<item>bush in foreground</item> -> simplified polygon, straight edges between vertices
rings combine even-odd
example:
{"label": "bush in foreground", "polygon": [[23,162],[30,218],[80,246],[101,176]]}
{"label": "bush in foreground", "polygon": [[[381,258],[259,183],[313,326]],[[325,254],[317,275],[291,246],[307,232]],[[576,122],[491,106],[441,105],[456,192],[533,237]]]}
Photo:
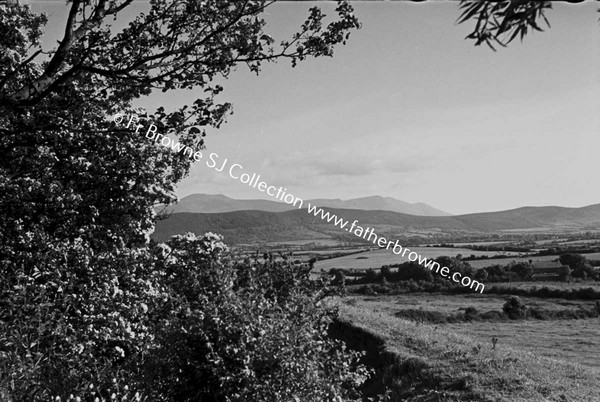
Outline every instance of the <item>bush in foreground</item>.
{"label": "bush in foreground", "polygon": [[[9,271],[1,271],[5,280],[0,301],[5,306],[0,315],[0,396],[13,401],[68,400],[71,394],[84,400],[111,400],[115,387],[149,401],[354,400],[360,398],[358,388],[368,377],[368,369],[356,363],[360,354],[347,351],[342,343],[327,337],[327,328],[337,312],[321,302],[337,291],[324,280],[309,280],[309,266],[299,266],[286,262],[248,260],[242,263],[233,263],[223,256],[226,249],[219,236],[210,234],[203,237],[189,235],[173,237],[168,243],[125,252],[93,255],[82,249],[64,249],[63,260],[51,270],[49,266],[40,273],[23,271],[19,277],[12,277]],[[40,255],[34,252],[32,261]]]}

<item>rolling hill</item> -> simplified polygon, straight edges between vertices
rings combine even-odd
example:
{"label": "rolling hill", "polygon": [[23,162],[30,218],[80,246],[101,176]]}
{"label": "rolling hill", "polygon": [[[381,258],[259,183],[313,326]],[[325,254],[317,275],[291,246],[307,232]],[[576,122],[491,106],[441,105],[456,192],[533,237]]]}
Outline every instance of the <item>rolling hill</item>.
{"label": "rolling hill", "polygon": [[[416,231],[491,233],[501,231],[536,231],[540,232],[600,229],[600,204],[579,208],[549,207],[525,207],[506,211],[450,216],[417,216],[388,211],[371,211],[356,209],[337,209],[327,208],[326,210],[351,222],[356,219],[361,226],[375,228],[377,234],[390,238],[407,234]],[[168,219],[158,222],[153,238],[158,241],[164,241],[174,234],[189,232],[202,233],[210,231],[223,234],[228,242],[232,244],[264,242],[278,242],[300,240],[314,240],[347,238],[352,235],[330,223],[301,210],[274,212],[250,210],[221,213],[174,213]]]}
{"label": "rolling hill", "polygon": [[[235,199],[219,194],[193,194],[183,198],[177,204],[167,207],[167,212],[178,213],[219,213],[250,210],[273,212],[281,212],[296,209],[292,206],[278,201],[255,199]],[[323,207],[345,209],[374,210],[381,210],[421,216],[446,216],[451,215],[424,203],[409,203],[389,197],[373,196],[346,200],[336,199],[318,199],[308,200],[304,202]]]}

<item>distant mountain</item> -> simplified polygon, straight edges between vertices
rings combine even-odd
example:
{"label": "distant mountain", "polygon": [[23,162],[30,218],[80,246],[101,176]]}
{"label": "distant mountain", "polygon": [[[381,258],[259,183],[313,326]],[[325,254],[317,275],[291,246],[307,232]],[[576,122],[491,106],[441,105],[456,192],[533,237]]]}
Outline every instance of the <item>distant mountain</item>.
{"label": "distant mountain", "polygon": [[332,208],[343,209],[378,210],[389,211],[412,215],[423,216],[450,216],[450,214],[423,203],[409,203],[389,197],[374,196],[346,200],[334,199],[314,199],[308,201],[313,205]]}
{"label": "distant mountain", "polygon": [[[185,197],[176,204],[166,207],[168,211],[175,213],[219,213],[250,210],[273,212],[281,212],[295,209],[294,207],[282,202],[258,199],[238,200],[219,194],[215,195],[207,194],[194,194]],[[423,203],[416,203],[412,204],[389,197],[373,196],[346,200],[336,199],[323,199],[305,200],[305,207],[308,203],[323,207],[346,209],[377,210],[390,211],[413,215],[426,216],[448,216],[449,214]]]}
{"label": "distant mountain", "polygon": [[[391,239],[398,236],[429,232],[489,233],[504,231],[554,232],[578,230],[600,230],[600,204],[579,208],[547,207],[526,207],[505,211],[454,216],[417,216],[382,210],[372,211],[356,209],[326,209],[331,213],[352,222],[356,219],[362,227],[374,228],[377,233]],[[351,239],[353,235],[303,210],[296,210],[281,212],[271,212],[251,210],[222,213],[176,213],[167,219],[157,223],[156,230],[152,237],[159,241],[164,241],[174,234],[179,234],[191,231],[200,234],[210,231],[223,234],[229,244],[292,241],[296,240]]]}
{"label": "distant mountain", "polygon": [[289,205],[282,202],[258,199],[245,199],[243,200],[233,199],[221,194],[193,194],[182,198],[177,204],[166,207],[168,211],[176,213],[188,212],[195,213],[220,213],[238,211],[253,210],[271,212],[282,212],[292,209]]}

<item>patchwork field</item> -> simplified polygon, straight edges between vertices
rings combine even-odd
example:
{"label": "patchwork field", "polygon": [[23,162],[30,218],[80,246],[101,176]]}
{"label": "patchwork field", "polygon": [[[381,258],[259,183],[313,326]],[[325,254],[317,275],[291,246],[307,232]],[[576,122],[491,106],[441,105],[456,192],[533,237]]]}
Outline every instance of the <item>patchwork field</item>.
{"label": "patchwork field", "polygon": [[[360,269],[379,268],[384,265],[398,264],[409,261],[407,257],[408,254],[404,257],[394,254],[391,250],[379,249],[353,256],[347,256],[324,261],[320,261],[315,264],[316,270],[328,270],[332,268]],[[512,254],[518,257],[519,253],[502,252],[502,253],[486,251],[477,251],[468,249],[460,248],[424,247],[410,247],[409,249],[418,253],[427,258],[436,258],[442,256],[450,256],[454,257],[459,254],[466,256],[474,255],[478,256],[483,255]],[[488,264],[486,265],[493,265],[489,261],[485,260]],[[498,260],[489,260],[492,261],[500,261]]]}

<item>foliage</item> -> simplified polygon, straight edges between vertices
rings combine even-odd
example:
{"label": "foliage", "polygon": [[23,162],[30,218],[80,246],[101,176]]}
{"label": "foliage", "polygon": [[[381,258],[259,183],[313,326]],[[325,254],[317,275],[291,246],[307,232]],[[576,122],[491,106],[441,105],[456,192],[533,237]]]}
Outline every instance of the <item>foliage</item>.
{"label": "foliage", "polygon": [[[113,18],[124,18],[133,0],[70,0],[65,33],[57,48],[47,52],[40,47],[40,40],[47,18],[16,2],[0,4],[0,221],[0,362],[0,392],[15,400],[35,401],[84,392],[91,383],[108,400],[113,379],[132,387],[142,386],[150,372],[149,357],[168,356],[164,349],[180,335],[173,323],[196,324],[203,307],[213,308],[214,316],[233,329],[245,322],[246,312],[254,318],[252,331],[260,330],[259,314],[266,313],[266,335],[276,328],[277,334],[253,353],[255,359],[277,347],[289,354],[293,344],[308,357],[278,374],[281,383],[256,381],[248,384],[266,393],[302,392],[276,388],[286,381],[302,386],[297,373],[308,374],[313,392],[321,392],[327,380],[329,394],[344,393],[335,381],[350,369],[341,347],[316,338],[331,313],[316,305],[307,283],[302,294],[290,290],[290,299],[267,297],[265,288],[273,292],[277,284],[261,279],[251,291],[242,285],[234,292],[222,278],[200,277],[208,283],[179,282],[170,275],[184,268],[165,262],[166,248],[148,243],[156,218],[153,206],[175,202],[175,185],[188,174],[192,161],[184,155],[146,141],[142,135],[115,126],[106,116],[133,111],[132,101],[157,89],[163,91],[192,88],[204,90],[205,96],[177,110],[158,109],[146,116],[163,134],[176,136],[183,145],[202,149],[207,128],[218,128],[230,111],[230,104],[216,102],[216,96],[224,89],[213,81],[228,74],[239,63],[258,73],[261,63],[287,57],[293,64],[308,57],[331,56],[334,45],[344,43],[350,30],[359,26],[348,2],[338,2],[336,19],[325,25],[325,15],[314,6],[297,34],[278,45],[265,31],[264,11],[271,1],[224,2],[150,1],[148,11],[135,17],[120,30],[110,27]],[[221,265],[216,254],[177,255],[177,250],[188,254],[190,240],[173,240],[176,261],[214,267]],[[214,300],[233,300],[234,304],[197,306],[208,290],[225,292]],[[270,273],[270,279],[285,283],[298,274],[288,272],[289,278]],[[229,350],[228,340],[216,337],[213,345]],[[286,337],[285,324],[297,331],[297,337]],[[237,274],[228,267],[217,270],[235,279]],[[322,346],[307,353],[302,343]],[[189,306],[192,319],[186,316],[182,306]],[[151,367],[167,372],[158,362]],[[318,318],[312,328],[307,319]]]}
{"label": "foliage", "polygon": [[158,396],[179,400],[227,401],[268,400],[350,400],[358,397],[357,388],[367,377],[367,370],[360,365],[353,371],[352,366],[359,354],[347,352],[342,344],[327,337],[327,329],[337,312],[322,305],[323,300],[336,292],[324,279],[313,281],[309,279],[310,268],[284,262],[250,260],[233,264],[220,257],[225,248],[219,236],[209,234],[201,239],[189,234],[185,236],[175,236],[167,243],[168,251],[161,264],[166,275],[170,298],[160,317],[159,341],[162,347],[152,365],[161,368],[152,374],[149,382],[157,385]]}
{"label": "foliage", "polygon": [[588,278],[593,279],[598,279],[599,277],[598,273],[591,266],[586,257],[579,254],[565,253],[560,256],[560,260],[561,264],[568,266],[572,271],[568,273],[563,273],[563,276],[567,276],[571,275],[574,277],[586,279]]}
{"label": "foliage", "polygon": [[309,280],[310,268],[285,262],[255,261],[234,264],[221,257],[226,249],[219,236],[209,234],[200,238],[189,234],[175,237],[166,245],[156,245],[143,251],[139,249],[126,253],[122,250],[119,258],[109,252],[95,258],[83,249],[76,249],[62,264],[58,257],[48,261],[54,269],[20,276],[20,282],[10,283],[14,289],[2,298],[7,301],[0,320],[1,332],[0,389],[5,388],[15,400],[42,400],[54,395],[63,396],[89,394],[88,384],[96,384],[95,394],[109,399],[113,378],[133,389],[141,389],[144,397],[154,400],[248,400],[257,397],[262,400],[328,400],[357,398],[358,386],[368,377],[366,369],[355,364],[358,354],[346,351],[342,343],[326,338],[327,327],[336,314],[335,310],[325,307],[322,300],[338,291],[323,279],[316,281]]}
{"label": "foliage", "polygon": [[494,43],[505,47],[519,35],[521,42],[529,30],[543,31],[538,21],[542,19],[549,28],[550,24],[545,15],[545,11],[552,8],[551,1],[499,1],[495,2],[483,1],[461,0],[460,7],[463,11],[458,19],[458,23],[463,23],[469,20],[475,20],[476,24],[472,32],[465,38],[474,40],[476,47],[484,43],[495,51]]}
{"label": "foliage", "polygon": [[534,269],[532,264],[527,262],[517,262],[513,264],[510,264],[508,269],[513,272],[517,273],[523,280],[531,280],[533,276],[534,272]]}
{"label": "foliage", "polygon": [[511,319],[515,319],[524,318],[526,314],[527,309],[526,305],[522,302],[520,298],[516,296],[510,296],[504,304],[502,309],[505,314]]}
{"label": "foliage", "polygon": [[156,347],[148,313],[164,294],[159,283],[158,273],[152,270],[152,258],[144,250],[121,248],[118,253],[96,253],[84,242],[44,243],[40,233],[32,233],[28,249],[12,250],[11,261],[4,260],[0,268],[0,365],[0,388],[3,384],[17,401],[46,399],[53,394],[64,395],[76,391],[84,384],[94,382],[99,385],[111,383],[112,379],[127,380],[138,373],[140,356],[150,353]]}

